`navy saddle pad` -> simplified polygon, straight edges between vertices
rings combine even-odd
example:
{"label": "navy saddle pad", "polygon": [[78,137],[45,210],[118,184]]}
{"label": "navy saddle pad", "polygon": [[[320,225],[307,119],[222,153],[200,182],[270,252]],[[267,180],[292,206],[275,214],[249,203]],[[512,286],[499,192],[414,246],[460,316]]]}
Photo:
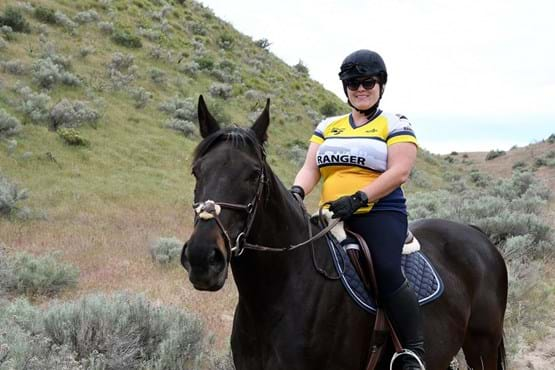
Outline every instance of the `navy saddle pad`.
{"label": "navy saddle pad", "polygon": [[[443,292],[444,286],[441,279],[426,256],[422,252],[418,251],[407,255],[403,255],[401,261],[402,268],[406,277],[415,291],[421,306],[440,297]],[[365,288],[362,282],[343,247],[336,243],[329,237],[327,237],[328,244],[336,270],[341,277],[341,281],[347,291],[353,300],[363,309],[371,313],[376,313],[376,304],[373,298]]]}

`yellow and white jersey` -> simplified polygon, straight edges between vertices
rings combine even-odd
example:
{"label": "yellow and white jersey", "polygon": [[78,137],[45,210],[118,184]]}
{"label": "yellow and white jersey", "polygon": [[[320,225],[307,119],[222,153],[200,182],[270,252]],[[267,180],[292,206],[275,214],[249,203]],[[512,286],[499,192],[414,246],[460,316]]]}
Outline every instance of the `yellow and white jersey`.
{"label": "yellow and white jersey", "polygon": [[[342,196],[353,194],[373,181],[383,172],[387,169],[387,155],[388,147],[393,144],[403,142],[417,143],[415,135],[410,123],[404,116],[378,111],[375,117],[363,125],[355,127],[351,114],[328,118],[318,124],[310,141],[320,145],[317,153],[316,160],[323,179],[323,184],[320,203],[332,201]],[[405,199],[400,187],[377,202],[359,210],[357,213],[365,213],[374,210],[394,210],[406,212]]]}

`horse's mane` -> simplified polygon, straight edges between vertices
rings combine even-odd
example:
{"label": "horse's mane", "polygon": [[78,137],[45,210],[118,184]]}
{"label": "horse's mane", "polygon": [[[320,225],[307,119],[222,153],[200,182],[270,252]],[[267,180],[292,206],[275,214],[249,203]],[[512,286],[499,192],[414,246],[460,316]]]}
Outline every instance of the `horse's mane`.
{"label": "horse's mane", "polygon": [[216,144],[223,141],[230,142],[233,147],[240,148],[245,147],[253,149],[261,163],[265,160],[265,151],[263,146],[257,138],[254,132],[249,128],[243,128],[234,126],[221,129],[211,134],[201,141],[195,150],[193,160],[193,164],[204,155]]}

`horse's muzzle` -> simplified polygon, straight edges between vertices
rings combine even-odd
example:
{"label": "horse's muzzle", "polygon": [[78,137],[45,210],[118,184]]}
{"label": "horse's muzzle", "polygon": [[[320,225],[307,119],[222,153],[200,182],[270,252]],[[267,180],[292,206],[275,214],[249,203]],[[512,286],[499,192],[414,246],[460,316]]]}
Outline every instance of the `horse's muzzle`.
{"label": "horse's muzzle", "polygon": [[181,255],[181,264],[188,271],[190,281],[196,290],[211,291],[216,291],[222,288],[227,277],[228,264],[225,256],[217,245],[194,243],[188,240],[183,247]]}

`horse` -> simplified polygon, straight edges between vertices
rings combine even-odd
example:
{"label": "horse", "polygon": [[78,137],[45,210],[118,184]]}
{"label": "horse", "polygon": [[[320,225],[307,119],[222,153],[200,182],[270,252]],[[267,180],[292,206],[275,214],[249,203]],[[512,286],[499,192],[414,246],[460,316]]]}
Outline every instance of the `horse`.
{"label": "horse", "polygon": [[[323,237],[303,245],[306,240],[320,231],[319,227],[308,222],[305,210],[280,181],[266,161],[264,148],[270,119],[268,98],[265,108],[250,128],[230,127],[221,128],[209,111],[201,94],[198,104],[198,116],[200,132],[203,139],[196,148],[192,164],[192,173],[196,180],[194,196],[196,210],[194,229],[182,250],[181,261],[195,290],[216,291],[224,286],[230,267],[238,290],[238,302],[235,310],[231,338],[233,360],[237,370],[270,370],[287,369],[310,370],[353,370],[366,368],[374,317],[356,305],[339,282],[331,277],[335,271]],[[447,370],[453,358],[462,347],[468,365],[474,369],[497,370],[506,369],[503,336],[503,323],[507,297],[507,271],[503,258],[484,233],[475,227],[440,219],[425,219],[410,224],[411,231],[420,241],[423,251],[433,263],[444,282],[444,292],[440,298],[422,307],[426,351],[425,360],[428,370]],[[389,356],[383,356],[377,368],[388,369],[393,349],[388,348]]]}

